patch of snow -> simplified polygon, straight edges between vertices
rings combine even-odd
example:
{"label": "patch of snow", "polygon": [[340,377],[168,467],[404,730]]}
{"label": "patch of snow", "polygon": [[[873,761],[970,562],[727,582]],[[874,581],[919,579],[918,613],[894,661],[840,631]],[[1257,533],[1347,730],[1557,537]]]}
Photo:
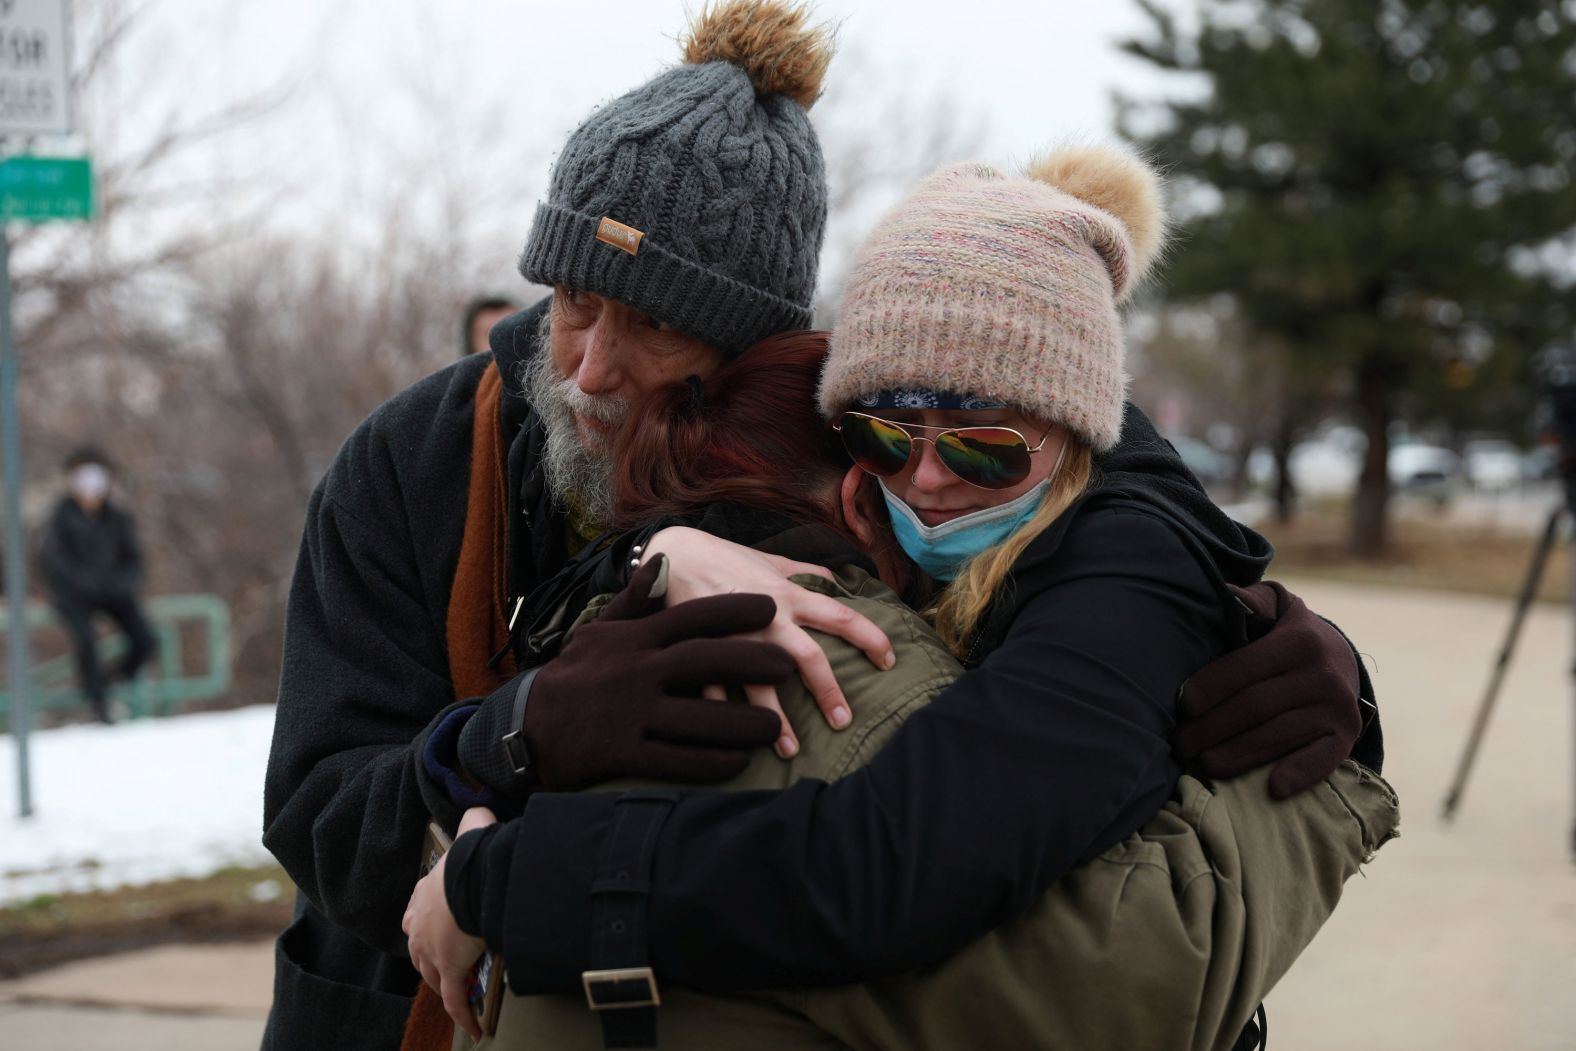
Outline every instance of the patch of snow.
{"label": "patch of snow", "polygon": [[279,880],[267,879],[252,884],[248,889],[248,897],[255,902],[264,903],[274,901],[280,898],[284,892]]}
{"label": "patch of snow", "polygon": [[77,725],[30,734],[33,817],[20,820],[15,740],[7,735],[0,754],[0,905],[48,894],[115,887],[207,875],[226,866],[264,864],[270,857],[261,844],[263,780],[276,710],[270,704],[220,712],[121,722],[113,726]]}

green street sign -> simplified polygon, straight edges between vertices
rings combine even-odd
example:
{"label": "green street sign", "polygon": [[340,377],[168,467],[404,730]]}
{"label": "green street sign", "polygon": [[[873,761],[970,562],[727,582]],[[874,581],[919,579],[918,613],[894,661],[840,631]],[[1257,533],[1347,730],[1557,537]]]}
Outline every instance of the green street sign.
{"label": "green street sign", "polygon": [[93,194],[91,164],[89,158],[52,158],[17,156],[0,162],[0,220],[16,220],[36,223],[54,220],[87,220],[93,216]]}

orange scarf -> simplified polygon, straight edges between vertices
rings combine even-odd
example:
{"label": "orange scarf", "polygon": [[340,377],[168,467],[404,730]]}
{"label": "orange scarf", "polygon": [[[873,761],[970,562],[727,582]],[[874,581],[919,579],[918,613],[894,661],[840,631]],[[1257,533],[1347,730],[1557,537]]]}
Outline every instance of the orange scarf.
{"label": "orange scarf", "polygon": [[[449,599],[446,628],[448,658],[455,699],[489,695],[518,673],[512,650],[495,669],[487,666],[492,655],[504,649],[509,640],[507,601],[507,452],[500,430],[501,377],[495,362],[484,371],[475,394],[471,465],[465,525],[459,559]],[[424,983],[419,986],[399,1051],[449,1051],[455,1028],[437,993]]]}

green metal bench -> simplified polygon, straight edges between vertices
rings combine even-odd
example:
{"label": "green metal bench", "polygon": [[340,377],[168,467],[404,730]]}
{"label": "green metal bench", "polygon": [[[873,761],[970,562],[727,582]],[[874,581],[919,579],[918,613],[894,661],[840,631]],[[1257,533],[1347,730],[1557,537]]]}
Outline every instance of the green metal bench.
{"label": "green metal bench", "polygon": [[[229,607],[217,596],[211,594],[161,595],[146,600],[144,608],[158,644],[156,654],[135,681],[112,685],[110,698],[124,700],[133,718],[169,714],[190,703],[224,697],[231,688]],[[30,704],[33,711],[74,707],[86,703],[78,686],[74,653],[69,653],[32,664]],[[204,625],[205,655],[202,674],[187,675],[182,628],[191,622]],[[29,633],[60,625],[52,608],[40,603],[28,603],[25,626]],[[97,640],[100,661],[109,663],[125,651],[126,638],[118,632]],[[0,637],[11,628],[10,610],[0,601]],[[10,716],[10,697],[7,690],[0,690],[0,716]]]}

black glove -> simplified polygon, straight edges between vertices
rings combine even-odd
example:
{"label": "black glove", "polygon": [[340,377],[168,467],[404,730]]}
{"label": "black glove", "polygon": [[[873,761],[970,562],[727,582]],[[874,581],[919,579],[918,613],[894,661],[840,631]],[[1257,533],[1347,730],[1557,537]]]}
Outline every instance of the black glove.
{"label": "black glove", "polygon": [[1172,742],[1176,756],[1186,765],[1194,763],[1209,777],[1230,778],[1274,761],[1269,781],[1270,796],[1280,800],[1312,787],[1335,770],[1350,754],[1363,728],[1359,704],[1359,672],[1355,652],[1342,634],[1279,584],[1265,580],[1248,588],[1231,588],[1248,609],[1250,643],[1210,664],[1186,681],[1180,697],[1180,722]]}
{"label": "black glove", "polygon": [[795,672],[791,657],[781,647],[764,642],[722,637],[765,628],[776,614],[775,602],[766,595],[734,594],[698,599],[664,610],[666,556],[658,555],[641,568],[596,621],[583,625],[558,657],[542,667],[530,687],[523,724],[534,770],[544,788],[582,786],[622,775],[673,781],[716,782],[738,775],[747,767],[751,750],[774,743],[782,731],[776,713],[739,702],[700,699],[704,685],[778,684]]}

